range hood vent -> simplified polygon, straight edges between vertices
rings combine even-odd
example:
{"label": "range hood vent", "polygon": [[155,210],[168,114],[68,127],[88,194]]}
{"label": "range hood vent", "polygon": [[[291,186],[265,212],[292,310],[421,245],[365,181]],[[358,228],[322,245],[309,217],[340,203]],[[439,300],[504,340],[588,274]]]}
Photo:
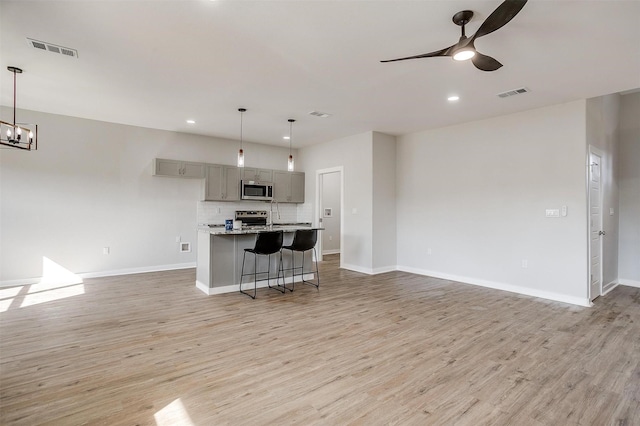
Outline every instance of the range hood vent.
{"label": "range hood vent", "polygon": [[30,46],[37,49],[59,54],[64,55],[70,57],[78,58],[78,54],[77,50],[57,45],[50,43],[32,39],[26,38]]}
{"label": "range hood vent", "polygon": [[529,88],[523,87],[515,89],[511,90],[497,94],[498,97],[503,98],[504,98],[521,94],[530,92]]}

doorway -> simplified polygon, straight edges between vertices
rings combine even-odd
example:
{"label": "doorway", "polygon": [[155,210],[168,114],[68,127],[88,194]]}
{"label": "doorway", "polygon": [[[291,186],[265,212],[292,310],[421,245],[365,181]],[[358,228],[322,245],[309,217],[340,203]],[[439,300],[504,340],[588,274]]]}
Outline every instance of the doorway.
{"label": "doorway", "polygon": [[344,194],[343,167],[341,166],[316,171],[316,184],[315,223],[320,227],[326,228],[320,234],[318,241],[318,260],[322,260],[324,254],[340,254],[340,267],[343,263],[343,230],[344,214],[343,209],[344,201],[343,192]]}
{"label": "doorway", "polygon": [[589,247],[589,300],[592,301],[602,294],[602,287],[603,271],[602,267],[603,251],[603,247],[602,240],[605,235],[603,228],[603,222],[602,203],[603,197],[602,178],[603,152],[596,148],[589,146],[589,153],[588,176],[588,183]]}

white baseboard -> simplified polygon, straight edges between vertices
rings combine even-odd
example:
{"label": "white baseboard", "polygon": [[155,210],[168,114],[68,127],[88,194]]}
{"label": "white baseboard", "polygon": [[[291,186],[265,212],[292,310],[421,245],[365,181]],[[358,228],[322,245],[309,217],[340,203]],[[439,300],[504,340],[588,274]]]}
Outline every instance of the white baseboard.
{"label": "white baseboard", "polygon": [[612,290],[618,286],[618,282],[617,281],[613,281],[603,286],[603,290],[602,295],[605,295],[612,291]]}
{"label": "white baseboard", "polygon": [[393,265],[394,266],[390,266],[375,268],[372,269],[372,274],[375,275],[390,272],[396,271],[398,270],[397,266]]}
{"label": "white baseboard", "polygon": [[[89,272],[74,274],[82,279],[103,277],[112,276],[136,274],[140,273],[155,272],[174,270],[196,268],[196,262],[189,262],[187,263],[160,265],[112,270]],[[36,284],[42,281],[44,277],[36,277],[34,278],[28,278],[13,280],[8,280],[0,281],[0,287],[8,287],[24,285]]]}
{"label": "white baseboard", "polygon": [[622,285],[633,287],[640,288],[640,281],[635,280],[627,279],[620,278],[618,281],[619,284]]}
{"label": "white baseboard", "polygon": [[417,274],[469,284],[530,296],[556,301],[576,305],[587,307],[591,307],[592,305],[588,298],[581,298],[552,292],[544,291],[503,283],[461,276],[442,273],[435,271],[424,270],[416,268],[403,266],[398,266],[398,270]]}
{"label": "white baseboard", "polygon": [[347,264],[342,262],[341,267],[341,268],[360,273],[371,275],[373,274],[373,272],[371,268],[365,268],[355,265]]}
{"label": "white baseboard", "polygon": [[322,254],[324,255],[339,254],[340,254],[340,249],[334,249],[332,250],[323,250]]}
{"label": "white baseboard", "polygon": [[397,271],[398,267],[394,265],[376,268],[364,268],[360,266],[348,264],[341,264],[340,268],[370,275],[375,275],[390,272]]}
{"label": "white baseboard", "polygon": [[[239,292],[239,285],[235,284],[213,287],[211,288],[202,282],[196,281],[196,287],[201,291],[207,295],[215,295],[228,293]],[[243,291],[252,292],[253,290],[253,282],[245,282],[243,285]],[[267,280],[258,280],[256,284],[256,288],[264,288],[269,286]],[[314,274],[304,274],[304,280],[313,280],[315,276]],[[285,285],[294,282],[292,277],[285,278]],[[299,276],[295,278],[295,282],[299,282],[303,280]],[[272,288],[275,284],[275,280],[271,280]]]}

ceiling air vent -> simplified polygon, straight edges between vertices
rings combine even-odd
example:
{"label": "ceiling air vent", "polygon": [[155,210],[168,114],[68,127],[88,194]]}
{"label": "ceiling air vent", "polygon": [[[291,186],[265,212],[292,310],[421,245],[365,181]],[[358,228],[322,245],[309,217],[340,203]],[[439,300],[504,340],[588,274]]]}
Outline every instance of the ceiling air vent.
{"label": "ceiling air vent", "polygon": [[308,115],[316,116],[322,118],[326,118],[330,116],[331,116],[331,114],[319,112],[317,111],[313,111],[308,113],[310,114]]}
{"label": "ceiling air vent", "polygon": [[77,58],[78,54],[77,50],[57,45],[50,43],[27,38],[29,45],[36,49],[48,51],[54,53],[60,54],[71,57]]}
{"label": "ceiling air vent", "polygon": [[529,88],[523,87],[515,89],[511,90],[497,94],[498,97],[503,98],[504,98],[521,94],[530,92]]}

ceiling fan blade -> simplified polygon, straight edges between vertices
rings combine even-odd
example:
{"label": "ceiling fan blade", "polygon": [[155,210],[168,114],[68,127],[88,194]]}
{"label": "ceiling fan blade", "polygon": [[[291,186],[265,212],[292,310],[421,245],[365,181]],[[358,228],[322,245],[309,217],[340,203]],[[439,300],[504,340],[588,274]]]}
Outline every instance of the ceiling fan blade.
{"label": "ceiling fan blade", "polygon": [[492,12],[486,20],[482,24],[476,33],[471,37],[474,39],[487,35],[499,29],[505,25],[517,15],[527,2],[527,0],[506,0]]}
{"label": "ceiling fan blade", "polygon": [[450,52],[455,45],[450,46],[450,47],[437,51],[413,56],[394,59],[388,60],[382,60],[383,63],[388,62],[400,61],[404,60],[424,58],[431,57],[446,56],[450,56]]}
{"label": "ceiling fan blade", "polygon": [[495,59],[486,55],[484,55],[476,51],[475,56],[471,60],[476,68],[485,71],[494,71],[498,69],[503,66],[502,64]]}

